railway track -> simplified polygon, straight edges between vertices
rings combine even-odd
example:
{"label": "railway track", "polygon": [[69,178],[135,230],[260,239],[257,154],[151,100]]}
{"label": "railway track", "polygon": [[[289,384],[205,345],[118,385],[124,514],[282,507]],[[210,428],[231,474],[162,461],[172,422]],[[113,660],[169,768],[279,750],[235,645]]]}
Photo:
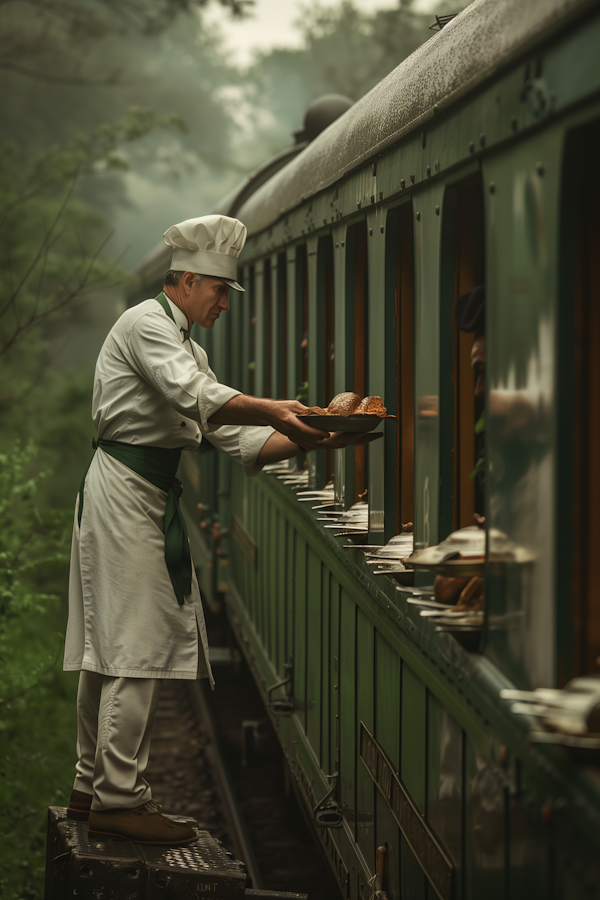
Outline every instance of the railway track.
{"label": "railway track", "polygon": [[205,682],[165,681],[154,723],[151,754],[147,774],[155,798],[168,813],[192,817],[238,859],[243,862],[255,889],[307,893],[311,900],[334,900],[341,895],[314,838],[307,827],[286,779],[283,756],[259,696],[240,654],[235,651],[215,651],[217,688],[212,693]]}

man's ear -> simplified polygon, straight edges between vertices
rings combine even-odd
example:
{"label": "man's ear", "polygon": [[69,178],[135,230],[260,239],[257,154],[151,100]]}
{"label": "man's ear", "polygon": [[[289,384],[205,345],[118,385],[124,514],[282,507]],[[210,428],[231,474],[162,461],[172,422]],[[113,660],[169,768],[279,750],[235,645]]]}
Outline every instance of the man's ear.
{"label": "man's ear", "polygon": [[183,287],[186,294],[189,295],[193,286],[195,282],[196,277],[195,273],[190,271],[185,271],[181,279],[181,283]]}

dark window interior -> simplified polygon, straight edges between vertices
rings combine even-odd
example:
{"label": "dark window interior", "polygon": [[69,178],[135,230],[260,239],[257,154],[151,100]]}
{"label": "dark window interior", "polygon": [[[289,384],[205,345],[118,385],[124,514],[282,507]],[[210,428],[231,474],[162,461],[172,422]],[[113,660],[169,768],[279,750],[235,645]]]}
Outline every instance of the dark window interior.
{"label": "dark window interior", "polygon": [[400,533],[402,525],[414,521],[414,420],[415,416],[414,397],[414,249],[412,208],[409,203],[398,212],[399,243],[395,298],[395,318],[397,374],[396,409],[397,445],[396,482],[399,493],[399,502],[397,508],[396,533]]}
{"label": "dark window interior", "polygon": [[249,326],[245,337],[247,342],[246,354],[248,370],[247,375],[248,393],[255,396],[256,390],[255,374],[256,356],[256,308],[255,285],[255,275],[254,266],[251,265],[246,300],[249,312],[248,321]]}
{"label": "dark window interior", "polygon": [[277,337],[278,345],[278,350],[277,357],[280,362],[279,392],[278,396],[283,399],[287,399],[288,395],[287,386],[287,362],[286,358],[287,336],[287,267],[285,254],[279,254],[278,259],[278,315],[279,333]]}
{"label": "dark window interior", "polygon": [[[329,237],[322,241],[322,252],[320,270],[322,280],[321,295],[323,306],[324,339],[323,348],[323,395],[319,402],[320,406],[327,407],[334,395],[334,281],[333,240]],[[326,451],[326,481],[329,482],[333,476],[333,451]]]}
{"label": "dark window interior", "polygon": [[[483,412],[484,400],[475,398],[475,379],[470,358],[476,334],[459,330],[456,314],[456,305],[459,298],[474,287],[484,284],[484,220],[481,176],[477,174],[447,189],[444,205],[442,270],[443,274],[440,331],[441,353],[440,420],[443,454],[441,463],[442,487],[446,500],[442,497],[440,531],[443,538],[452,530],[472,525],[474,512],[484,515],[483,496],[483,473],[472,477],[478,459],[483,453],[483,434],[475,434],[475,426]],[[447,502],[451,485],[451,505]]]}
{"label": "dark window interior", "polygon": [[[368,370],[368,279],[367,256],[367,232],[366,223],[362,223],[354,229],[352,237],[354,244],[350,244],[349,250],[353,250],[355,263],[354,276],[354,381],[353,390],[361,397],[367,396]],[[367,479],[366,446],[355,447],[354,455],[355,463],[354,482],[356,499],[365,491]]]}
{"label": "dark window interior", "polygon": [[[598,215],[600,199],[600,178],[596,170],[586,165],[587,151],[600,140],[600,122],[595,122],[573,132],[568,136],[565,149],[563,211],[563,243],[566,259],[566,278],[562,279],[562,299],[558,333],[559,356],[569,362],[561,367],[559,380],[560,418],[559,439],[570,441],[559,465],[559,497],[564,493],[558,519],[557,541],[562,547],[572,525],[573,530],[570,579],[571,585],[566,584],[559,568],[557,583],[567,589],[559,597],[559,604],[572,609],[574,645],[572,671],[566,670],[559,651],[559,682],[578,674],[597,674],[600,670],[600,582],[595,565],[600,539],[600,223]],[[569,396],[564,395],[563,384],[570,384]]]}
{"label": "dark window interior", "polygon": [[272,397],[272,367],[273,363],[272,342],[272,284],[271,265],[270,260],[266,259],[264,263],[263,289],[264,299],[264,321],[263,325],[264,343],[264,377],[263,396],[268,397]]}

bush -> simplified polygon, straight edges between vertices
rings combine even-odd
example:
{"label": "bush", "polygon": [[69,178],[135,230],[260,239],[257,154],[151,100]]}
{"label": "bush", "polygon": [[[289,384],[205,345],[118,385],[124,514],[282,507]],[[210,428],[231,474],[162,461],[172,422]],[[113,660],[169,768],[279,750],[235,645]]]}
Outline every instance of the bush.
{"label": "bush", "polygon": [[63,805],[72,785],[75,750],[75,701],[77,678],[61,672],[63,638],[67,576],[71,512],[41,510],[37,506],[45,473],[34,473],[38,450],[32,442],[24,446],[16,441],[11,451],[0,455],[0,513],[3,527],[0,531],[0,752],[0,895],[7,900],[42,900],[45,857],[46,808],[50,805]]}

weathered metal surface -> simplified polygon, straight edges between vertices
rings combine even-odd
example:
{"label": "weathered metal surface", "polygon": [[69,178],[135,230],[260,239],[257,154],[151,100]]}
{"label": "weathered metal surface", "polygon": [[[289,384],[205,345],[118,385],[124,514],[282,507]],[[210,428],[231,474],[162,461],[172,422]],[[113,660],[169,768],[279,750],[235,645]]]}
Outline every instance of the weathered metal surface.
{"label": "weathered metal surface", "polygon": [[[48,813],[48,830],[45,893],[45,900],[160,900],[256,900],[308,900],[308,895],[303,893],[254,890],[247,888],[248,879],[243,865],[206,831],[198,831],[198,842],[179,847],[163,847],[115,841],[89,841],[87,823],[67,820],[65,808],[50,807]],[[194,827],[194,819],[180,819]]]}
{"label": "weathered metal surface", "polygon": [[238,212],[238,216],[247,226],[251,235],[260,232],[303,201],[332,184],[376,154],[441,113],[529,50],[533,42],[557,31],[574,15],[583,13],[595,5],[588,0],[532,0],[524,5],[520,0],[475,0],[441,31],[432,37],[319,136],[311,145],[250,198]]}
{"label": "weathered metal surface", "polygon": [[[426,897],[425,877],[404,837],[400,836],[401,851],[396,850],[398,826],[382,796],[372,788],[370,808],[368,791],[351,763],[363,767],[345,745],[359,736],[351,729],[372,696],[378,739],[394,755],[394,734],[402,734],[402,752],[395,763],[427,824],[454,863],[456,887],[470,897],[471,883],[492,897],[498,883],[495,852],[489,853],[491,836],[500,832],[510,835],[511,872],[522,873],[526,883],[532,886],[550,846],[548,829],[531,827],[548,792],[562,791],[567,799],[558,805],[554,824],[563,846],[572,846],[571,856],[585,857],[585,838],[569,836],[573,825],[585,817],[591,828],[597,803],[591,782],[576,783],[577,771],[528,747],[525,727],[518,737],[513,728],[519,725],[498,702],[499,689],[507,682],[486,658],[466,653],[449,637],[429,634],[428,623],[402,601],[386,580],[362,582],[361,570],[351,561],[359,554],[345,552],[330,534],[319,529],[309,505],[299,504],[277,477],[247,480],[242,473],[233,484],[239,510],[246,502],[267,514],[259,496],[265,493],[287,521],[286,558],[269,562],[286,568],[286,583],[295,588],[296,551],[305,562],[305,585],[318,585],[309,570],[325,571],[330,587],[317,599],[321,606],[322,756],[304,731],[304,712],[276,720],[278,733],[288,756],[295,757],[300,746],[305,777],[316,789],[311,795],[322,800],[328,789],[325,776],[346,770],[338,794],[347,826],[326,839],[327,830],[319,829],[321,839],[337,852],[349,873],[349,896],[354,900],[363,896],[352,870],[375,866],[368,848],[387,840],[396,890],[409,890],[409,896]],[[276,678],[255,625],[236,594],[234,619],[240,616],[239,635],[259,681],[273,684]],[[493,733],[500,735],[513,747],[504,775],[498,767]],[[490,811],[486,805],[486,788],[490,783],[511,801]],[[463,746],[469,743],[470,760],[480,759],[479,769],[468,768],[469,785],[464,778]],[[477,873],[467,882],[462,867],[462,858],[477,860]],[[560,858],[561,880],[565,884],[582,880],[565,869]],[[399,693],[397,671],[402,657],[405,683]],[[467,826],[471,830],[469,850],[461,848]],[[402,643],[403,634],[413,642]],[[344,603],[340,605],[340,581]]]}
{"label": "weathered metal surface", "polygon": [[[113,841],[89,841],[87,823],[68,820],[64,809],[51,807],[49,811],[45,900],[66,900],[77,897],[81,900],[159,900],[167,895],[170,899],[196,897],[203,900],[233,900],[244,897],[247,880],[242,864],[237,861],[207,832],[200,832],[197,843],[172,848]],[[191,825],[195,820],[185,819]]]}
{"label": "weathered metal surface", "polygon": [[[557,287],[559,254],[554,251],[560,214],[561,157],[564,138],[563,127],[554,126],[522,146],[512,148],[484,166],[484,184],[495,183],[495,194],[486,193],[490,222],[486,252],[489,288],[487,381],[490,395],[485,451],[491,463],[486,483],[489,527],[500,531],[530,555],[531,563],[507,565],[489,574],[489,617],[494,627],[488,633],[486,652],[519,687],[552,686],[555,682],[555,615],[554,568],[556,564],[556,536],[559,531],[555,508],[557,417],[558,393],[564,388],[556,382],[555,356],[559,338],[556,330],[558,295]],[[541,159],[548,168],[542,177],[535,168]]]}
{"label": "weathered metal surface", "polygon": [[238,516],[234,514],[232,517],[232,529],[231,534],[234,541],[238,546],[246,559],[254,569],[257,565],[257,545],[243,524]]}
{"label": "weathered metal surface", "polygon": [[462,826],[463,780],[463,732],[448,711],[437,700],[433,695],[429,693],[427,707],[427,746],[427,800],[428,822],[442,843],[455,868],[455,880],[457,896],[461,896],[463,830]]}
{"label": "weathered metal surface", "polygon": [[453,864],[425,822],[417,806],[400,779],[392,764],[383,749],[370,733],[363,723],[361,723],[360,736],[360,757],[388,805],[412,852],[431,884],[440,900],[450,900],[452,893]]}

